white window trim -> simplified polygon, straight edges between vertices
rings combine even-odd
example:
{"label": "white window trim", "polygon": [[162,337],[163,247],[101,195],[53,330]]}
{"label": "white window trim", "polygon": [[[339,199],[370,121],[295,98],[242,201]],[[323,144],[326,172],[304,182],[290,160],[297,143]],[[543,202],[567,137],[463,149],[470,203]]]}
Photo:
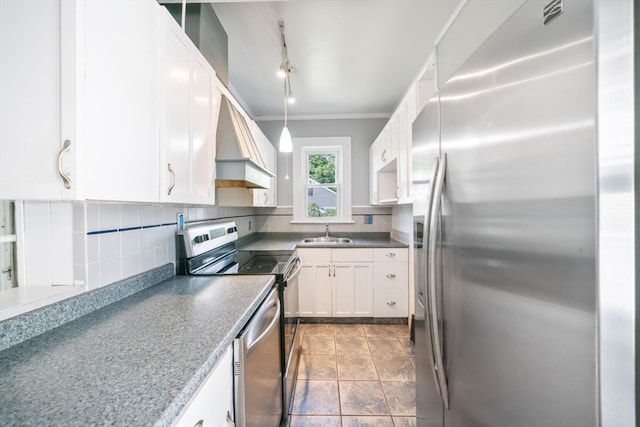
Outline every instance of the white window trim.
{"label": "white window trim", "polygon": [[[292,223],[353,223],[352,217],[351,178],[351,137],[313,137],[309,138],[293,138],[293,219]],[[336,175],[339,179],[338,206],[338,217],[327,217],[311,218],[307,217],[307,210],[305,192],[305,184],[306,178],[303,174],[305,170],[306,153],[315,150],[335,150],[340,154],[336,166]]]}

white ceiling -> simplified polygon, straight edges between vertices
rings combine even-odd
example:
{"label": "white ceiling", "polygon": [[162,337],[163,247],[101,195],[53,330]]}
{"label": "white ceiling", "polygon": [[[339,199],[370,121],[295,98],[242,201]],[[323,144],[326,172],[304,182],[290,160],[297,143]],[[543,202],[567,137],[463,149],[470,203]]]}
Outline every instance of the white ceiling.
{"label": "white ceiling", "polygon": [[284,21],[289,60],[295,67],[295,72],[291,74],[291,86],[297,102],[289,107],[290,118],[363,117],[388,117],[416,77],[433,49],[433,43],[458,4],[460,0],[340,0],[230,1],[209,0],[228,35],[229,47],[229,80],[233,90],[256,120],[281,118],[284,110],[284,82],[275,75],[281,62],[281,47],[278,21]]}

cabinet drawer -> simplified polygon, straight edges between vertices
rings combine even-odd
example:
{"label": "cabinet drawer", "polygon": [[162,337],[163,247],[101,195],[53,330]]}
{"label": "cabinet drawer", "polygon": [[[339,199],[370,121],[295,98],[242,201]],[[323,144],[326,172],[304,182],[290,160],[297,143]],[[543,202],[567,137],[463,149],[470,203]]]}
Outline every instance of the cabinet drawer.
{"label": "cabinet drawer", "polygon": [[404,317],[408,316],[408,290],[374,290],[374,317]]}
{"label": "cabinet drawer", "polygon": [[408,264],[405,262],[386,262],[384,263],[380,262],[374,264],[374,289],[389,289],[408,290]]}
{"label": "cabinet drawer", "polygon": [[331,260],[334,262],[371,262],[373,259],[373,248],[346,248],[342,249],[338,248],[339,249],[332,249],[332,253]]}
{"label": "cabinet drawer", "polygon": [[331,262],[331,249],[321,248],[298,248],[297,252],[300,258],[303,263],[314,262]]}
{"label": "cabinet drawer", "polygon": [[375,248],[374,251],[374,262],[408,262],[408,248]]}

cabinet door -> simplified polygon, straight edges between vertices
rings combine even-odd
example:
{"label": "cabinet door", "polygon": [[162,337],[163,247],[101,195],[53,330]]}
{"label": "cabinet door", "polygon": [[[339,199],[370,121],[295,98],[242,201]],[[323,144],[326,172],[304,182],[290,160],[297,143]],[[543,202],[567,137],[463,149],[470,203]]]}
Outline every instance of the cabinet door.
{"label": "cabinet door", "polygon": [[227,413],[230,417],[233,413],[233,378],[232,355],[231,347],[224,354],[213,370],[198,389],[195,394],[182,411],[173,425],[177,427],[192,427],[202,420],[202,426],[227,426]]}
{"label": "cabinet door", "polygon": [[194,54],[192,58],[192,92],[190,101],[191,111],[191,157],[190,161],[191,183],[190,200],[206,203],[215,203],[215,141],[214,124],[217,120],[217,114],[214,118],[214,104],[219,104],[220,92],[215,85],[211,67],[204,58]]}
{"label": "cabinet door", "polygon": [[299,294],[299,308],[301,317],[328,317],[332,315],[332,286],[331,267],[329,263],[309,263],[303,261],[302,269],[300,273],[298,286]]}
{"label": "cabinet door", "polygon": [[[75,130],[71,133],[62,132],[61,126],[63,102],[62,98],[61,71],[61,40],[63,36],[61,29],[62,8],[60,2],[47,0],[34,1],[0,1],[0,199],[62,199],[74,197],[78,175],[77,170],[78,143]],[[59,159],[63,170],[68,172],[72,180],[71,189],[66,190],[58,171]],[[71,140],[70,149],[62,155],[63,141],[67,138]],[[74,41],[75,34],[73,25],[65,35]],[[75,72],[75,59],[65,65]]]}
{"label": "cabinet door", "polygon": [[86,199],[155,202],[159,201],[159,89],[159,27],[160,9],[154,1],[141,1],[111,0],[85,3],[84,60],[84,80],[80,79],[79,84],[83,82],[84,102],[83,187]]}
{"label": "cabinet door", "polygon": [[164,200],[179,202],[187,199],[190,191],[190,157],[191,153],[190,140],[190,106],[191,74],[191,55],[186,38],[181,29],[171,22],[171,17],[165,14],[164,49],[164,92],[163,107],[164,113],[163,122],[164,150],[165,160],[161,166],[164,185],[161,189]]}
{"label": "cabinet door", "polygon": [[378,188],[378,181],[377,174],[381,163],[380,158],[380,137],[374,141],[374,142],[370,147],[369,153],[370,175],[370,205],[379,205]]}
{"label": "cabinet door", "polygon": [[368,317],[373,315],[373,290],[372,286],[373,276],[373,267],[371,263],[337,263],[333,265],[333,271],[332,275],[333,279],[333,317]]}
{"label": "cabinet door", "polygon": [[169,14],[165,12],[164,21],[164,70],[163,125],[163,158],[161,165],[164,184],[162,190],[161,199],[168,202],[212,204],[215,200],[214,191],[215,168],[214,161],[215,139],[215,123],[220,100],[220,92],[215,83],[215,74],[213,70]]}

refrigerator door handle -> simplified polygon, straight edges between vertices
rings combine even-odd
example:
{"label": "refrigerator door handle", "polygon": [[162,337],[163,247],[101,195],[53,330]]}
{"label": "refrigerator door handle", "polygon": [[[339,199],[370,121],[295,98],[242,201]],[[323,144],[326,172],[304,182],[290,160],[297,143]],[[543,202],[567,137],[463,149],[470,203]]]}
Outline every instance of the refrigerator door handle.
{"label": "refrigerator door handle", "polygon": [[439,216],[444,185],[444,181],[446,169],[446,154],[443,153],[438,166],[438,171],[434,185],[434,193],[431,205],[430,219],[429,224],[429,236],[427,254],[428,259],[427,266],[428,271],[427,276],[428,296],[431,319],[430,323],[433,348],[435,355],[435,370],[440,394],[444,402],[446,408],[449,409],[449,400],[447,380],[443,361],[442,340],[440,336],[437,294],[436,283],[436,249],[438,238],[437,232],[439,223]]}
{"label": "refrigerator door handle", "polygon": [[430,221],[432,213],[432,206],[434,198],[434,189],[439,169],[439,158],[436,156],[427,197],[427,208],[425,213],[424,222],[425,226],[423,240],[424,244],[423,249],[423,257],[422,261],[426,267],[425,270],[424,283],[419,283],[418,301],[423,311],[425,324],[426,340],[429,346],[429,362],[432,372],[436,389],[439,395],[441,395],[440,387],[436,365],[436,357],[434,353],[434,342],[432,322],[430,313],[429,290],[429,245],[431,233],[430,225]]}

